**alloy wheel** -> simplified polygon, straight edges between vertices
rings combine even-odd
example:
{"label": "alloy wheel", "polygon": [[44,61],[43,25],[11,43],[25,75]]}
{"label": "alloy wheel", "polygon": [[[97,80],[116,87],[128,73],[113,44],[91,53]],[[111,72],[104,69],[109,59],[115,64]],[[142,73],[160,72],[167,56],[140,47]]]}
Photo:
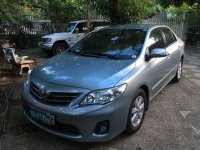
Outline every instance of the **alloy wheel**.
{"label": "alloy wheel", "polygon": [[140,124],[141,121],[144,114],[144,100],[142,96],[138,96],[136,99],[132,108],[131,117],[131,121],[133,126],[136,127]]}
{"label": "alloy wheel", "polygon": [[182,70],[182,62],[180,62],[178,66],[177,76],[179,80],[181,78]]}

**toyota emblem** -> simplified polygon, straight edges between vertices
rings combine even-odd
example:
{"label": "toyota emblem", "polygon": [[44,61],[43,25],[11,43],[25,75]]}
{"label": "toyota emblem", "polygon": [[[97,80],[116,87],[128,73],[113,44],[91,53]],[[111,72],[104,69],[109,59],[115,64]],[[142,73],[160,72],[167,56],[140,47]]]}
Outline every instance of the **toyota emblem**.
{"label": "toyota emblem", "polygon": [[40,97],[43,98],[47,98],[48,96],[48,95],[45,88],[42,88],[39,93]]}

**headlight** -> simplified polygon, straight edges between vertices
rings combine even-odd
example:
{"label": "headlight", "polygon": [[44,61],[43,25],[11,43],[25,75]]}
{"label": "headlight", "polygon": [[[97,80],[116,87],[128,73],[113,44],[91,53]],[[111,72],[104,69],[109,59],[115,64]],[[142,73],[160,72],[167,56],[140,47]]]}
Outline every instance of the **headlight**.
{"label": "headlight", "polygon": [[30,79],[30,76],[32,69],[30,69],[27,74],[27,78],[25,82],[27,83],[25,84],[28,84]]}
{"label": "headlight", "polygon": [[99,90],[94,91],[88,94],[83,100],[80,104],[81,105],[99,104],[105,104],[110,102],[114,100],[120,96],[124,92],[126,88],[126,84],[125,84],[115,87],[107,89]]}
{"label": "headlight", "polygon": [[30,75],[32,71],[32,69],[30,69],[29,71],[28,69],[27,80],[31,79],[30,78]]}

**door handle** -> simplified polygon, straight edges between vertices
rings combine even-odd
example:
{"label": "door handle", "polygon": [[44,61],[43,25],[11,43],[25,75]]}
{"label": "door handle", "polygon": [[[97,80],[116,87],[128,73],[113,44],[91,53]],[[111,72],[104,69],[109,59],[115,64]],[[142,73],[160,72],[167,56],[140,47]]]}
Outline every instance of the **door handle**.
{"label": "door handle", "polygon": [[167,51],[167,57],[169,60],[170,56],[170,55]]}

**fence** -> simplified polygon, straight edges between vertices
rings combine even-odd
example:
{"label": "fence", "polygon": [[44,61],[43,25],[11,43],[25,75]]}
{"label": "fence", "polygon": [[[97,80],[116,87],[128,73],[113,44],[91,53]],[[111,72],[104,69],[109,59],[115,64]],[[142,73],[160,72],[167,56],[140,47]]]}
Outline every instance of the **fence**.
{"label": "fence", "polygon": [[186,37],[187,27],[185,14],[183,14],[179,16],[174,17],[170,17],[166,14],[162,13],[160,14],[158,14],[151,18],[144,20],[143,23],[146,24],[161,25],[165,25],[170,27],[177,35],[179,37],[184,40],[186,40]]}
{"label": "fence", "polygon": [[37,47],[37,44],[40,40],[42,35],[49,34],[55,32],[63,32],[66,28],[66,24],[61,23],[51,24],[51,22],[43,20],[38,20],[40,21],[30,21],[28,22],[15,25],[7,25],[3,26],[1,31],[0,32],[0,44],[3,43],[4,40],[8,39],[12,42],[16,43],[17,48],[22,48]]}

